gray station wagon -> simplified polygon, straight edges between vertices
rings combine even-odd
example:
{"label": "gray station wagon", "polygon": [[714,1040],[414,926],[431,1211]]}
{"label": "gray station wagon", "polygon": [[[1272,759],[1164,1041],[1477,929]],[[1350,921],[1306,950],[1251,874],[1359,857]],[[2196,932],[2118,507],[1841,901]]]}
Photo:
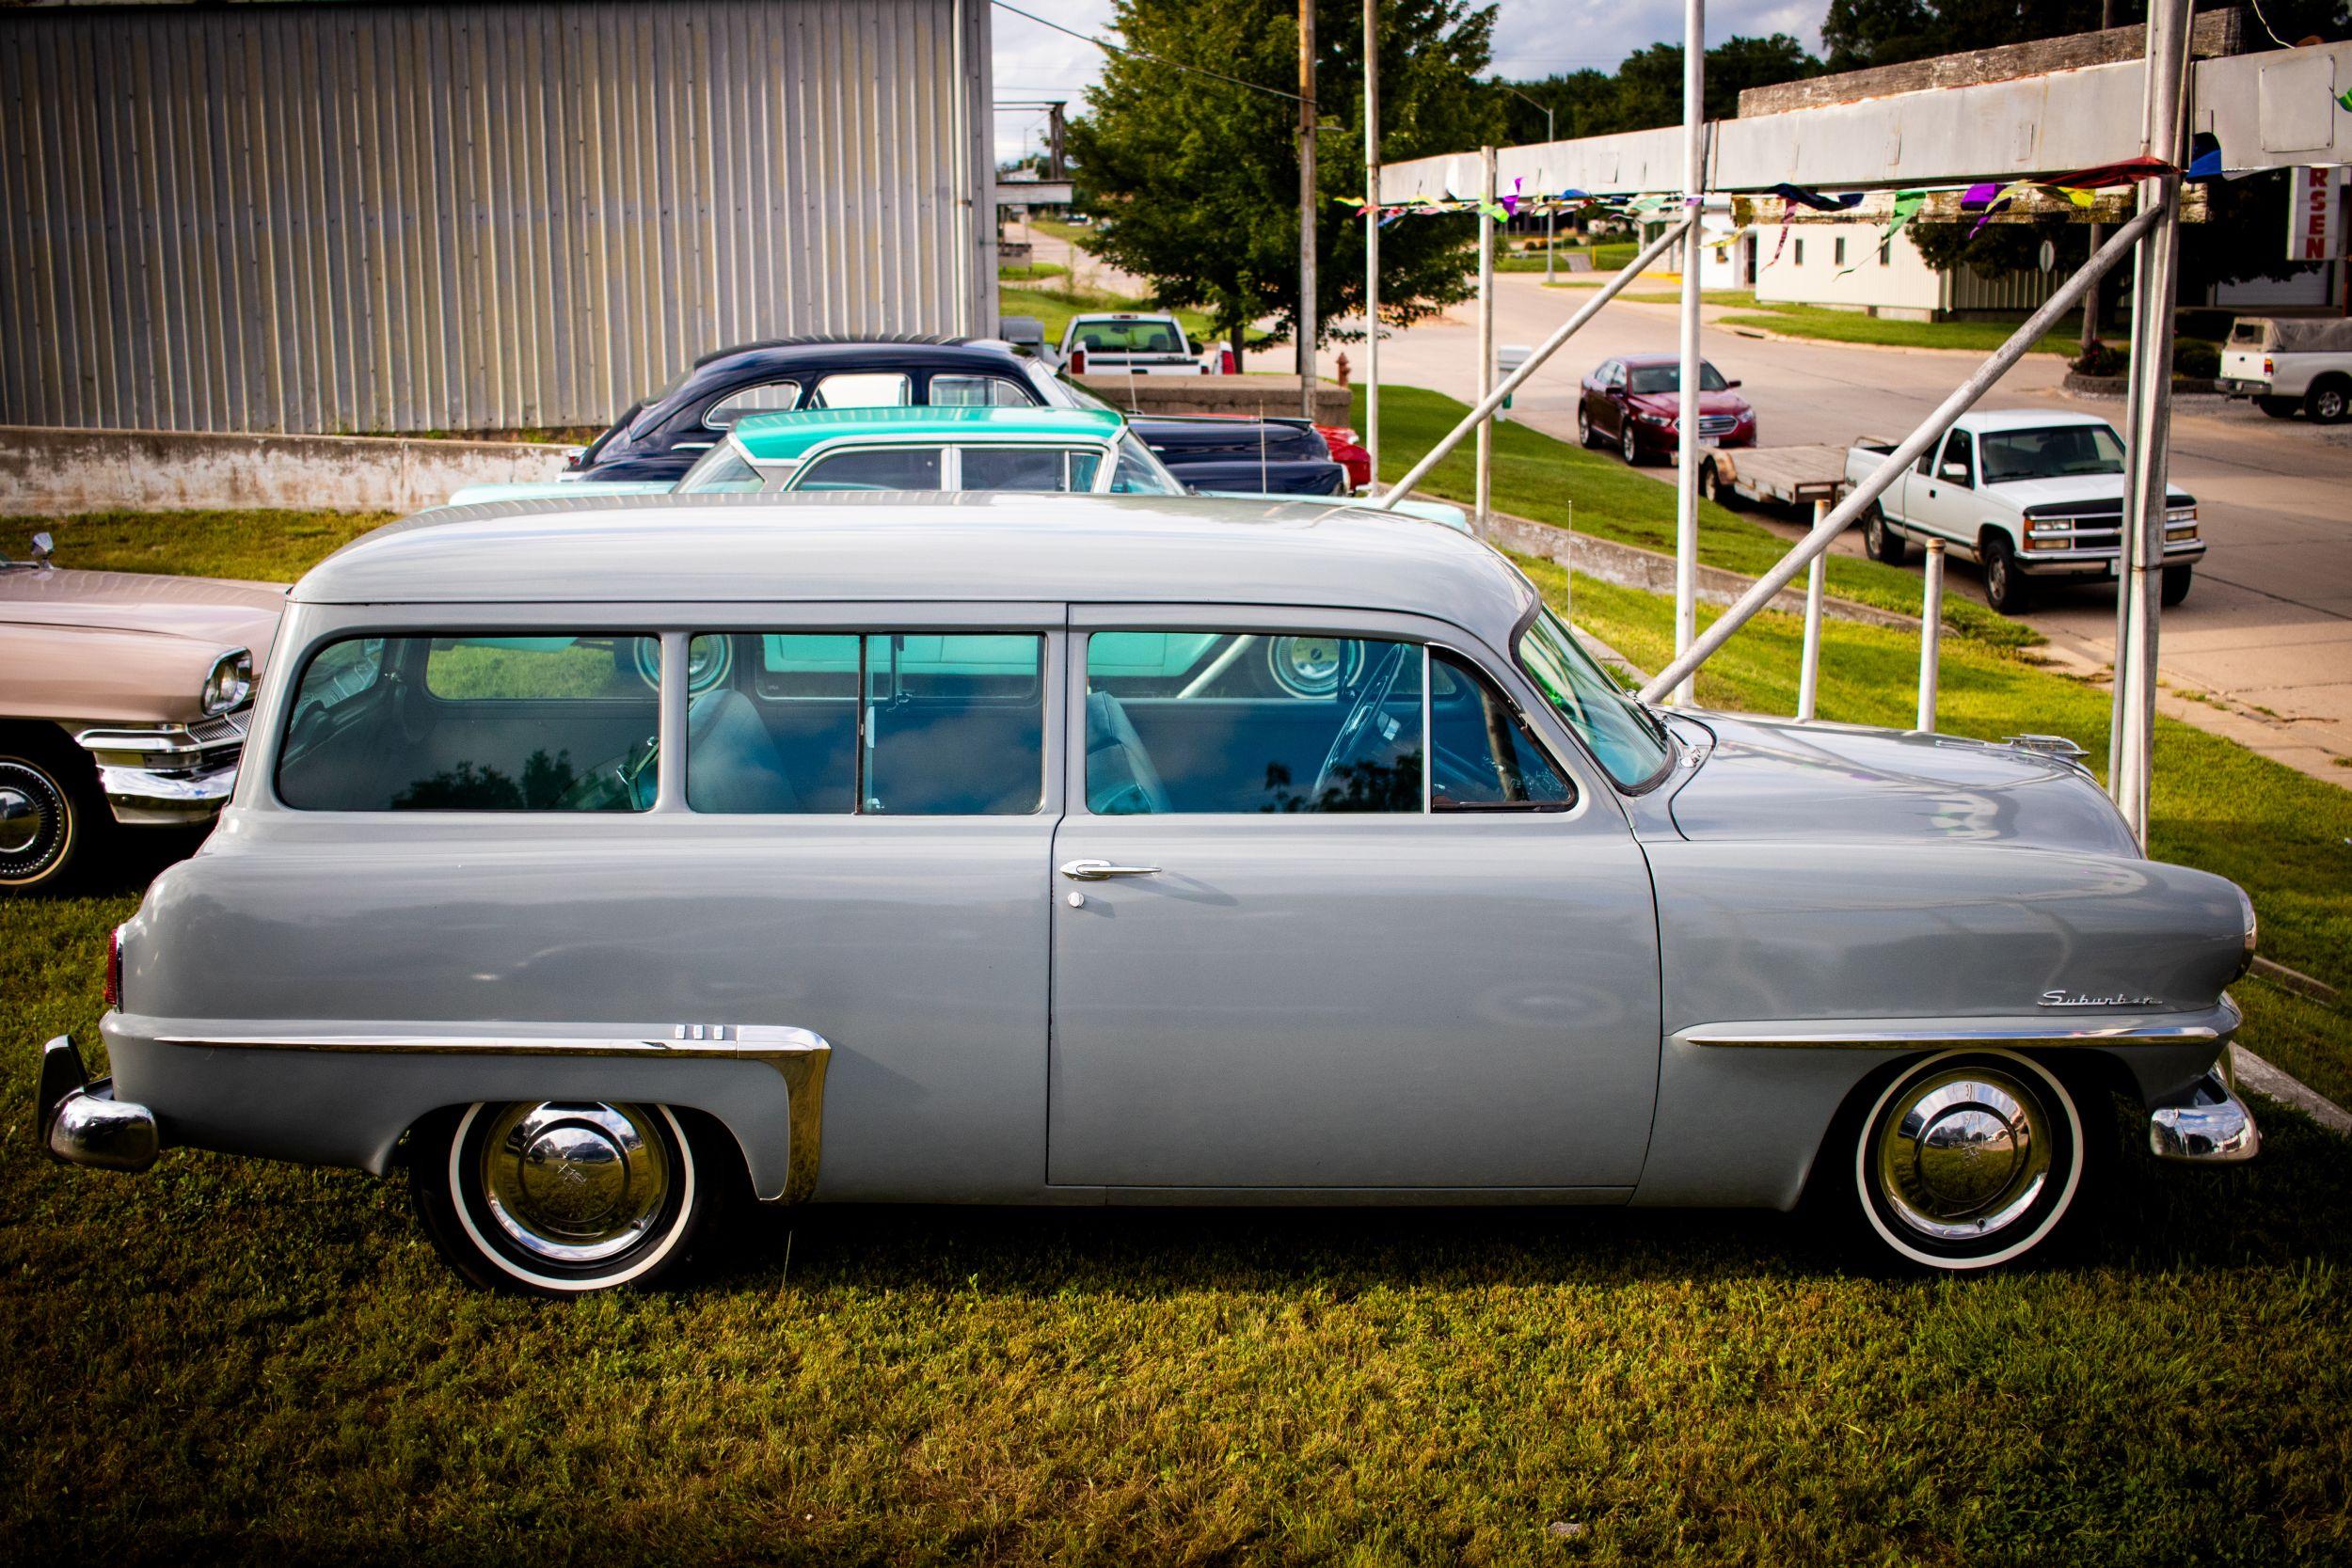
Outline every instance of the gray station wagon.
{"label": "gray station wagon", "polygon": [[733,1194],[767,1202],[1641,1204],[1789,1208],[1809,1194],[1893,1261],[1966,1271],[2022,1258],[2075,1213],[2119,1091],[2145,1104],[2157,1153],[2223,1163],[2251,1156],[2257,1133],[2217,1065],[2240,1015],[2222,990],[2251,959],[2253,911],[2231,882],[2145,858],[2087,772],[2033,747],[1645,707],[1621,691],[1505,557],[1446,527],[1327,505],[973,493],[791,505],[752,497],[589,499],[451,509],[367,535],[293,591],[231,802],[200,854],[164,872],[116,942],[105,1081],[87,1083],[72,1041],[51,1043],[36,1127],[51,1152],[82,1164],[142,1169],[168,1144],[409,1174],[425,1229],[475,1282],[555,1294],[657,1280],[696,1249]]}

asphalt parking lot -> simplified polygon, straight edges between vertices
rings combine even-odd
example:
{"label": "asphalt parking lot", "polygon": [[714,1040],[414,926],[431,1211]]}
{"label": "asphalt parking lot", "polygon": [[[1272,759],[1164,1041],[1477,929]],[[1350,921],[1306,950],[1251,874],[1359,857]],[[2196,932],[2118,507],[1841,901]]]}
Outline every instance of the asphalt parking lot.
{"label": "asphalt parking lot", "polygon": [[[2198,396],[2175,403],[2172,482],[2197,496],[2209,551],[2188,602],[2164,615],[2160,660],[2169,684],[2225,699],[2227,707],[2180,703],[2183,713],[2305,770],[2344,783],[2352,754],[2352,427],[2271,420],[2246,404]],[[1899,436],[1934,408],[1976,356],[1758,338],[1708,323],[1702,349],[1756,407],[1765,444],[1847,443],[1862,436]],[[1672,305],[1614,302],[1515,398],[1514,418],[1572,440],[1578,381],[1597,361],[1620,353],[1673,351],[1677,325]],[[1473,391],[1474,315],[1461,308],[1382,341],[1382,379],[1468,396]],[[2026,618],[2078,664],[2096,667],[2112,660],[2113,591],[2090,586],[2052,589]],[[1537,277],[1505,274],[1498,279],[1498,343],[1536,344],[1585,296],[1580,290],[1546,290]],[[1979,407],[2044,406],[2121,415],[2122,403],[2064,393],[2059,357],[2036,354],[2014,368]],[[1947,577],[1949,590],[1983,597],[1976,566],[1961,561]],[[1364,349],[1359,342],[1345,349],[1359,368]],[[1858,530],[1837,547],[1859,551]],[[1647,470],[1671,483],[1671,467]]]}

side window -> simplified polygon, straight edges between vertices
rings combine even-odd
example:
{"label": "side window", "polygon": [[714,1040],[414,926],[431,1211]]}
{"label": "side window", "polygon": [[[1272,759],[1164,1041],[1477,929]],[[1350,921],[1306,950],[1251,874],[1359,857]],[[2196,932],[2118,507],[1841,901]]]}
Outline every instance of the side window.
{"label": "side window", "polygon": [[739,389],[722,398],[706,412],[703,422],[708,428],[723,431],[730,430],[737,420],[750,414],[791,410],[798,405],[800,388],[796,381],[784,380],[760,384]]}
{"label": "side window", "polygon": [[1965,472],[1950,482],[1965,485],[1972,485],[1974,481],[1974,468],[1969,436],[1964,431],[1954,430],[1949,435],[1944,446],[1938,474],[1942,474],[1942,466],[1958,465]]}
{"label": "side window", "polygon": [[859,491],[936,490],[941,487],[942,448],[898,448],[841,451],[814,460],[803,470],[794,488],[804,491]]}
{"label": "side window", "polygon": [[840,372],[825,376],[818,382],[808,403],[811,407],[835,409],[909,405],[912,402],[910,378],[901,372]]}
{"label": "side window", "polygon": [[1034,406],[1038,401],[1026,388],[1006,378],[983,375],[955,374],[933,374],[928,383],[927,404],[933,406]]}
{"label": "side window", "polygon": [[1317,634],[1139,631],[1093,633],[1088,640],[1085,782],[1088,808],[1100,815],[1189,813],[1419,813],[1422,808],[1422,649],[1417,644]]}
{"label": "side window", "polygon": [[960,489],[1041,492],[1090,491],[1102,457],[1099,450],[1081,451],[1052,448],[965,448],[960,451]]}
{"label": "side window", "polygon": [[1454,653],[1432,649],[1430,680],[1431,806],[1434,811],[1565,810],[1574,802],[1575,793],[1501,691],[1480,672]]}
{"label": "side window", "polygon": [[1043,797],[1043,641],[1038,635],[1000,633],[789,634],[744,632],[696,636],[691,644],[693,670],[726,672],[689,705],[687,800],[694,811],[742,814],[1024,815],[1037,810]]}
{"label": "side window", "polygon": [[298,683],[278,768],[278,794],[288,806],[302,810],[642,811],[652,807],[658,780],[659,640],[651,636],[600,633],[588,635],[462,635],[352,639],[329,644],[311,657]]}

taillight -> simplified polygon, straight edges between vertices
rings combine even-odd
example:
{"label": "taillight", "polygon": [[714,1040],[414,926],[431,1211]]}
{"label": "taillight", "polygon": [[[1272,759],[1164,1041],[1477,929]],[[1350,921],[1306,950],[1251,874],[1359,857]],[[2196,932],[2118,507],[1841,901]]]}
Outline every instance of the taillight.
{"label": "taillight", "polygon": [[122,950],[121,928],[118,927],[109,932],[104,979],[104,1002],[109,1007],[118,1009],[121,1006],[122,988]]}
{"label": "taillight", "polygon": [[2266,355],[2263,360],[2262,374],[2266,379],[2273,378],[2275,374],[2275,370],[2272,358]]}
{"label": "taillight", "polygon": [[1231,346],[1219,349],[1218,366],[1218,373],[1228,375],[1238,373],[1237,357]]}
{"label": "taillight", "polygon": [[1073,349],[1069,356],[1069,370],[1072,374],[1084,374],[1087,363],[1087,351],[1082,347]]}

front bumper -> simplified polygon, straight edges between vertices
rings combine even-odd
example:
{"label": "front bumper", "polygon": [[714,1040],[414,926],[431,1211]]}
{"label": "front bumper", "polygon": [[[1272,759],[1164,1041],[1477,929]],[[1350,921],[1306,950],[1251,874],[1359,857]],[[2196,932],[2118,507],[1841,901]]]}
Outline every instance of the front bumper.
{"label": "front bumper", "polygon": [[115,821],[127,826],[197,826],[213,820],[231,793],[250,716],[250,708],[189,723],[84,730],[74,738],[90,752]]}
{"label": "front bumper", "polygon": [[[2117,572],[2121,554],[2120,547],[2108,546],[2079,550],[2018,552],[2011,558],[2018,570],[2029,576],[2095,575],[2113,576]],[[2162,562],[2166,566],[2189,565],[2202,559],[2207,546],[2201,539],[2167,542]]]}
{"label": "front bumper", "polygon": [[153,1113],[145,1106],[116,1099],[110,1078],[91,1082],[70,1036],[50,1039],[45,1049],[37,1092],[35,1130],[44,1150],[59,1163],[134,1173],[145,1170],[154,1164],[162,1146],[159,1127]]}
{"label": "front bumper", "polygon": [[2205,1164],[2234,1164],[2253,1159],[2261,1148],[2261,1135],[2249,1110],[2234,1094],[2225,1065],[2229,1059],[2225,1051],[2223,1059],[2174,1103],[2154,1107],[2150,1112],[2149,1141],[2152,1153],[2169,1161]]}

